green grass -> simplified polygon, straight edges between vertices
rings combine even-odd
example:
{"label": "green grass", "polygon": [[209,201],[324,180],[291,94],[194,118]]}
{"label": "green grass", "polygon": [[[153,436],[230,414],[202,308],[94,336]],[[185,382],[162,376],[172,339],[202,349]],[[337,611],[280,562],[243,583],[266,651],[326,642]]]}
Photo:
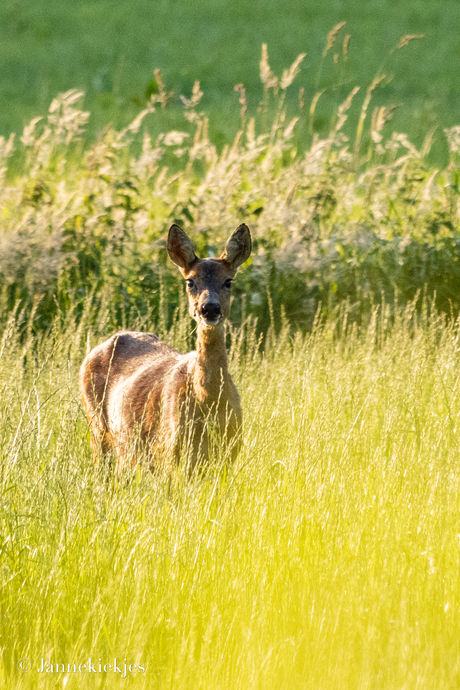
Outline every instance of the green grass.
{"label": "green grass", "polygon": [[[91,463],[87,429],[77,394],[77,369],[87,348],[106,336],[103,313],[98,332],[88,332],[85,323],[58,325],[38,343],[32,336],[20,343],[14,321],[6,328],[0,361],[1,534],[0,681],[2,688],[50,688],[63,685],[63,677],[36,673],[42,658],[51,663],[112,663],[112,659],[145,665],[145,673],[132,675],[125,685],[136,688],[346,689],[450,689],[460,682],[459,650],[460,482],[458,459],[460,412],[459,327],[436,316],[416,322],[411,306],[391,326],[388,316],[374,317],[363,331],[345,327],[345,320],[324,323],[307,336],[269,335],[265,355],[257,354],[251,325],[234,334],[229,365],[241,392],[245,417],[244,448],[234,467],[212,466],[203,478],[188,482],[179,469],[169,490],[163,476],[137,472],[131,483],[111,493]],[[65,688],[119,688],[120,675],[69,674]],[[22,675],[15,666],[22,657],[32,661],[32,671]]]}
{"label": "green grass", "polygon": [[[160,127],[173,127],[180,103],[179,94],[189,95],[194,81],[200,79],[205,95],[204,105],[211,116],[213,141],[220,145],[234,135],[238,103],[232,87],[241,81],[246,85],[251,109],[254,113],[262,94],[258,75],[261,45],[267,42],[273,68],[278,73],[301,52],[307,53],[298,86],[305,88],[308,102],[318,89],[329,88],[319,108],[315,125],[319,131],[327,131],[332,110],[356,84],[366,87],[403,34],[422,34],[426,36],[386,63],[387,74],[395,76],[380,98],[399,106],[395,116],[395,128],[417,138],[433,126],[447,127],[459,123],[460,109],[456,92],[460,46],[457,29],[460,19],[460,8],[455,0],[407,0],[403,2],[350,0],[319,3],[291,0],[288,6],[280,0],[248,2],[215,0],[179,1],[124,0],[115,3],[105,0],[3,0],[0,7],[0,94],[2,105],[0,116],[0,135],[20,130],[32,117],[43,114],[56,93],[79,87],[87,92],[86,106],[92,113],[89,133],[93,138],[108,121],[121,128],[138,110],[132,99],[143,99],[155,66],[161,69],[168,88],[176,92],[172,106],[158,117]],[[334,66],[332,51],[318,81],[321,58],[327,34],[340,20],[348,23],[336,43],[339,56],[344,32],[351,34],[348,63]]]}

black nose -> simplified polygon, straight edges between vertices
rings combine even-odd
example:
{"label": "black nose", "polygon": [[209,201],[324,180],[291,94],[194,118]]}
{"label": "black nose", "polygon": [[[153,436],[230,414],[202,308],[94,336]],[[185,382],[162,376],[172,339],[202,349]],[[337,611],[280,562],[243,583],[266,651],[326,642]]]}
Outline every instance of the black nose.
{"label": "black nose", "polygon": [[212,320],[219,318],[221,315],[221,306],[217,303],[212,303],[210,302],[205,304],[202,308],[202,315],[206,318]]}

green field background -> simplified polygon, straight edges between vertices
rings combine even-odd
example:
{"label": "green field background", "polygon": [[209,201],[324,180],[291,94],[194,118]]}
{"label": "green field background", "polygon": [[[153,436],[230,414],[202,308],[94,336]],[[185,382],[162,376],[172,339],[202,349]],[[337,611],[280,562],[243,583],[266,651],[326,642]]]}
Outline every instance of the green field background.
{"label": "green field background", "polygon": [[[0,9],[0,135],[20,130],[31,117],[44,114],[57,93],[76,87],[86,91],[85,107],[91,112],[89,135],[93,137],[109,121],[119,128],[138,112],[137,102],[142,101],[155,67],[161,69],[168,89],[175,91],[174,100],[164,117],[163,125],[174,122],[180,94],[190,94],[194,80],[200,80],[204,95],[203,105],[210,115],[214,143],[221,144],[236,132],[238,105],[233,85],[244,82],[251,107],[255,110],[261,97],[259,66],[261,43],[267,43],[272,67],[277,74],[302,52],[308,53],[296,86],[305,88],[307,102],[319,88],[328,88],[327,97],[319,109],[315,127],[321,131],[329,127],[328,99],[338,104],[354,85],[366,87],[403,34],[424,34],[424,39],[393,55],[384,69],[392,80],[378,97],[399,107],[394,118],[394,128],[416,137],[433,126],[447,127],[460,122],[457,76],[460,56],[460,5],[454,0],[418,0],[394,1],[330,0],[325,2],[268,0],[251,2],[218,0],[174,1],[158,0],[3,0]],[[349,57],[345,69],[334,67],[332,50],[321,76],[318,72],[327,34],[340,21],[347,21],[345,32],[350,34]]]}

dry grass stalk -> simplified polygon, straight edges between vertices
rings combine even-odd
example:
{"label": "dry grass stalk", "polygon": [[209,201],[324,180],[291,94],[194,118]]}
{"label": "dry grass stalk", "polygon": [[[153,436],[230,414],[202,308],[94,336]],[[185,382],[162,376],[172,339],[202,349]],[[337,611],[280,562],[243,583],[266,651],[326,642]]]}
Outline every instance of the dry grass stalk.
{"label": "dry grass stalk", "polygon": [[278,78],[274,74],[271,69],[268,63],[268,53],[267,46],[264,42],[262,45],[262,55],[260,63],[260,77],[262,82],[264,86],[264,90],[269,90],[267,89],[273,88],[275,93],[277,93],[278,87]]}
{"label": "dry grass stalk", "polygon": [[408,45],[411,41],[420,39],[424,38],[424,34],[407,34],[402,37],[396,47],[396,50],[400,49]]}
{"label": "dry grass stalk", "polygon": [[239,102],[241,106],[240,112],[241,124],[243,130],[245,126],[245,121],[247,108],[246,91],[243,84],[238,84],[234,86],[234,91],[239,94]]}
{"label": "dry grass stalk", "polygon": [[337,35],[341,28],[343,28],[346,24],[345,20],[335,25],[332,30],[328,33],[326,45],[323,51],[323,57],[325,57],[329,51],[334,45]]}
{"label": "dry grass stalk", "polygon": [[289,69],[290,70],[284,70],[280,82],[280,88],[285,91],[292,83],[295,77],[298,75],[301,62],[303,61],[306,55],[305,53],[301,53],[296,59]]}

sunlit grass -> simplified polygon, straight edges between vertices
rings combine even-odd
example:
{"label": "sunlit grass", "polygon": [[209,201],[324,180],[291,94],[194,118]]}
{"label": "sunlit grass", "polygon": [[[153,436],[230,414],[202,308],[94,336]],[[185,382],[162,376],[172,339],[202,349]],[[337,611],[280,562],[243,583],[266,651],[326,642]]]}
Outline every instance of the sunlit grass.
{"label": "sunlit grass", "polygon": [[[104,337],[102,333],[87,336],[86,326],[57,328],[41,342],[19,342],[14,324],[6,331],[0,362],[1,510],[0,684],[4,688],[50,688],[63,682],[62,674],[38,674],[41,663],[114,663],[142,664],[146,672],[129,674],[129,687],[188,688],[452,688],[459,682],[459,617],[460,517],[458,445],[460,422],[459,329],[434,316],[415,325],[410,308],[392,326],[388,317],[374,318],[362,333],[352,329],[338,338],[344,323],[317,326],[310,336],[269,335],[266,354],[258,354],[250,325],[239,341],[235,332],[229,361],[242,396],[245,419],[244,447],[235,467],[215,466],[191,483],[180,468],[170,486],[162,475],[138,471],[131,483],[112,491],[91,462],[87,426],[78,400],[76,374],[86,348]],[[120,673],[67,673],[67,688],[119,687]],[[22,675],[15,666],[22,657],[32,661],[32,671]]]}

